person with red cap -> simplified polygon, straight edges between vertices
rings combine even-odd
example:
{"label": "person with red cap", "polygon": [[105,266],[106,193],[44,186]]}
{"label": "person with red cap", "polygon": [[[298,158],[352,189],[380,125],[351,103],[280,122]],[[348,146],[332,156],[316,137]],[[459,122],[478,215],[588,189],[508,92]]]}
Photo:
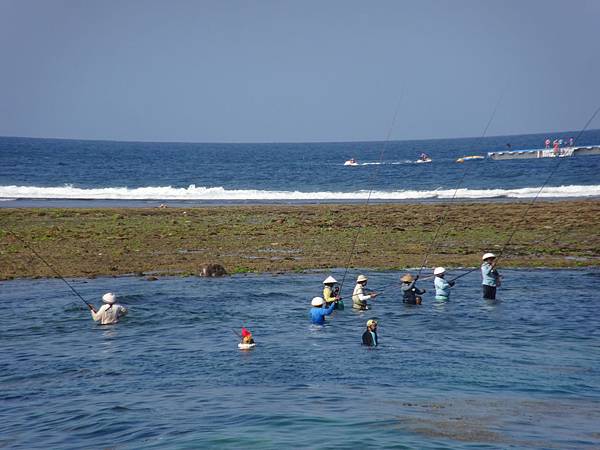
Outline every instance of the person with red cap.
{"label": "person with red cap", "polygon": [[242,336],[241,344],[253,344],[255,343],[253,338],[251,332],[249,331],[244,327],[242,327],[241,332],[241,338]]}

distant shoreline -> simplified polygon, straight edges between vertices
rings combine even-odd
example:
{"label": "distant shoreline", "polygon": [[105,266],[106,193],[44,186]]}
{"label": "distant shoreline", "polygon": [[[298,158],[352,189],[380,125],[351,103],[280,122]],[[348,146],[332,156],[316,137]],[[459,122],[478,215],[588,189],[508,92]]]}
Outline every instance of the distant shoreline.
{"label": "distant shoreline", "polygon": [[134,274],[173,275],[197,275],[201,265],[207,263],[222,264],[229,273],[297,271],[343,267],[347,265],[354,240],[358,237],[356,248],[351,260],[351,267],[393,270],[420,266],[443,217],[445,221],[429,256],[426,266],[471,267],[479,266],[481,254],[487,251],[498,252],[514,230],[514,236],[500,263],[504,267],[575,267],[600,266],[600,199],[549,201],[544,200],[530,206],[530,201],[411,202],[377,203],[365,207],[364,202],[290,205],[275,204],[232,206],[117,208],[0,208],[0,279],[55,276],[33,254],[5,230],[14,231],[66,277],[89,277]]}

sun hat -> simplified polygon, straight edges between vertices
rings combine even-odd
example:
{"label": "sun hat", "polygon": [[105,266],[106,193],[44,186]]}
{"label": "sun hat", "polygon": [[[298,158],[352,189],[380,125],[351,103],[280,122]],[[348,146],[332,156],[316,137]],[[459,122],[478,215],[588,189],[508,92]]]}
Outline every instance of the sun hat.
{"label": "sun hat", "polygon": [[441,267],[436,267],[434,270],[434,275],[437,275],[445,273],[445,268]]}
{"label": "sun hat", "polygon": [[414,281],[414,277],[410,274],[406,274],[402,276],[401,279],[402,282],[409,282],[407,283]]}
{"label": "sun hat", "polygon": [[367,327],[371,326],[373,324],[377,325],[377,321],[373,319],[371,319],[367,321]]}
{"label": "sun hat", "polygon": [[311,305],[315,307],[317,307],[322,306],[324,302],[323,298],[319,297],[314,297],[311,302]]}
{"label": "sun hat", "polygon": [[105,293],[102,298],[103,302],[110,304],[114,304],[116,301],[116,296],[112,293]]}
{"label": "sun hat", "polygon": [[337,280],[331,276],[328,276],[323,282],[323,284],[328,284],[337,283]]}
{"label": "sun hat", "polygon": [[492,253],[485,253],[482,258],[482,260],[485,260],[489,258],[496,258],[496,255]]}
{"label": "sun hat", "polygon": [[357,282],[363,282],[368,280],[368,278],[362,274],[357,277]]}
{"label": "sun hat", "polygon": [[251,336],[251,333],[244,327],[242,327],[241,332],[241,336],[244,337]]}

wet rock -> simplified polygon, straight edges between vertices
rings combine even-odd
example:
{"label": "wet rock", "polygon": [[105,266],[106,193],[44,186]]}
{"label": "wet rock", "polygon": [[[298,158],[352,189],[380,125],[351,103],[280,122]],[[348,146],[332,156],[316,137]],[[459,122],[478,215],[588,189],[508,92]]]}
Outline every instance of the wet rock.
{"label": "wet rock", "polygon": [[218,277],[223,276],[228,274],[225,269],[222,265],[218,264],[206,264],[199,267],[199,275],[205,277]]}
{"label": "wet rock", "polygon": [[158,278],[154,276],[149,276],[145,279],[148,281],[154,281],[158,280]]}

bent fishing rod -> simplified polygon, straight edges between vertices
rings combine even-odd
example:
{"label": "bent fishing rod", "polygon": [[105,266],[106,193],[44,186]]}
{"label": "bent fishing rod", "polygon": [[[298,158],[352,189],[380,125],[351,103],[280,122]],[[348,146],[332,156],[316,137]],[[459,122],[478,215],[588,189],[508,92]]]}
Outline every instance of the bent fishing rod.
{"label": "bent fishing rod", "polygon": [[17,235],[13,232],[9,230],[4,230],[15,238],[25,246],[29,250],[43,262],[52,272],[66,284],[75,295],[79,298],[91,309],[95,311],[94,307],[83,298],[65,278],[51,265],[33,248]]}
{"label": "bent fishing rod", "polygon": [[[397,118],[404,95],[404,90],[402,90],[395,109],[391,124],[389,128],[381,149],[379,161],[380,164],[376,166],[376,169],[369,180],[370,189],[365,204],[365,208],[368,208],[374,187],[374,181],[379,172],[386,148],[390,140],[391,134],[395,126]],[[340,286],[340,292],[341,292],[354,255],[359,235],[362,229],[362,227],[356,231],[351,249],[342,279]]]}
{"label": "bent fishing rod", "polygon": [[[497,262],[506,250],[520,225],[525,222],[525,220],[531,208],[537,200],[539,196],[550,180],[554,175],[558,169],[562,161],[563,157],[557,157],[558,161],[550,172],[548,176],[534,197],[525,210],[520,221],[514,227],[505,244],[504,244],[496,258]],[[574,146],[600,111],[600,105],[590,117],[583,128],[579,132],[574,140]]]}
{"label": "bent fishing rod", "polygon": [[[440,231],[444,224],[445,224],[447,215],[450,208],[447,207],[440,221],[433,238],[426,252],[422,263],[417,275],[420,275],[428,261],[429,256],[438,237]],[[506,84],[501,93],[494,107],[481,136],[477,142],[477,147],[485,137],[489,128],[495,117],[500,104],[505,94],[508,84]],[[455,200],[457,193],[465,178],[468,170],[468,166],[465,166],[462,175],[457,184],[449,203],[450,205]]]}
{"label": "bent fishing rod", "polygon": [[[509,237],[496,257],[496,264],[502,256],[512,240],[516,232],[527,216],[531,208],[537,200],[541,193],[558,169],[563,158],[559,157],[557,162],[534,197],[525,210],[520,221],[514,226]],[[578,141],[583,134],[600,111],[600,105],[590,117],[583,128],[579,132],[574,140],[574,144]],[[455,281],[479,269],[480,268],[476,267],[455,278],[451,281]]]}

